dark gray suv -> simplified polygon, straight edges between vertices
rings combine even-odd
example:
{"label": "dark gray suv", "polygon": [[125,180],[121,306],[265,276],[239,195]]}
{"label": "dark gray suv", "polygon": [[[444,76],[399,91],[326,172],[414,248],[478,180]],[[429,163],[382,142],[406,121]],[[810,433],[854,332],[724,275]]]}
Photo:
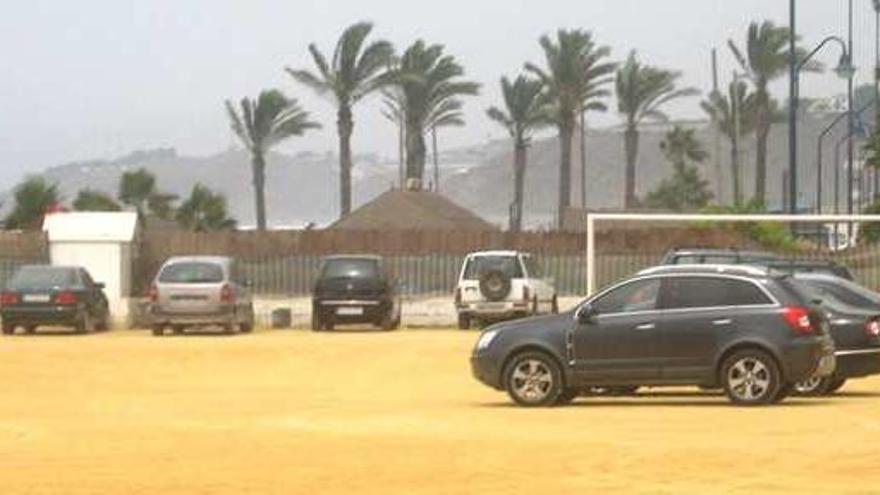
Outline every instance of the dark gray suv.
{"label": "dark gray suv", "polygon": [[835,368],[834,344],[830,337],[826,316],[784,275],[751,266],[671,266],[649,269],[590,298],[566,313],[499,324],[487,328],[480,336],[471,357],[472,369],[476,379],[498,390],[506,390],[517,404],[528,406],[547,406],[571,401],[582,392],[598,387],[694,385],[723,388],[732,402],[744,405],[770,404],[786,398],[795,383],[817,376],[830,376]]}

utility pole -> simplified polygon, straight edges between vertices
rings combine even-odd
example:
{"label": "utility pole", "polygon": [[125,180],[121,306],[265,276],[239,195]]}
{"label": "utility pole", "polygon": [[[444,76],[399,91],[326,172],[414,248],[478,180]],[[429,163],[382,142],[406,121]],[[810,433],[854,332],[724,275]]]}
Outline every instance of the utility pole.
{"label": "utility pole", "polygon": [[797,86],[797,61],[795,56],[796,52],[796,0],[790,0],[789,47],[790,58],[789,63],[790,82],[789,89],[789,157],[788,212],[796,215],[797,205]]}
{"label": "utility pole", "polygon": [[[851,215],[854,211],[854,196],[853,192],[854,170],[855,152],[853,139],[849,139],[847,146],[848,161],[847,166],[847,212]],[[855,126],[853,108],[853,77],[848,78],[848,135],[852,136]],[[853,0],[848,0],[848,51],[850,63],[854,60],[853,47]]]}

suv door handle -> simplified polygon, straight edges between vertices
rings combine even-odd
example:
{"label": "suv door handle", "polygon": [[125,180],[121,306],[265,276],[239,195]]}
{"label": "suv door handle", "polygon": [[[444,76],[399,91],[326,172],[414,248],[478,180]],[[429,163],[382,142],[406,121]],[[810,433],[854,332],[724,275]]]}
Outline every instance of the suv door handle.
{"label": "suv door handle", "polygon": [[635,329],[638,330],[642,330],[646,331],[649,330],[654,330],[657,326],[653,323],[647,323],[649,324],[644,324],[636,326]]}
{"label": "suv door handle", "polygon": [[730,319],[718,319],[713,321],[713,325],[718,326],[727,326],[732,324],[734,322]]}

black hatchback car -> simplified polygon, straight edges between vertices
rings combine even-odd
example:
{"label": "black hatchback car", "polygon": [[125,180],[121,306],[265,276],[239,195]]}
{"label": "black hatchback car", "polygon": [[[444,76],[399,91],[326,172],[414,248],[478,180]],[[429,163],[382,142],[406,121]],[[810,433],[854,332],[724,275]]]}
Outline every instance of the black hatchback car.
{"label": "black hatchback car", "polygon": [[18,327],[22,327],[29,333],[33,333],[39,326],[65,326],[74,328],[77,333],[85,333],[96,330],[104,330],[108,328],[110,315],[108,301],[103,291],[104,285],[94,281],[85,268],[53,266],[33,265],[21,267],[12,278],[0,296],[0,316],[2,316],[2,332],[7,335],[13,334]]}
{"label": "black hatchback car", "polygon": [[543,406],[565,403],[593,387],[698,385],[724,388],[731,402],[744,405],[767,404],[783,400],[797,383],[816,376],[829,376],[835,368],[834,348],[825,315],[792,287],[790,277],[751,267],[661,267],[644,272],[591,297],[567,313],[500,324],[487,328],[480,336],[472,355],[472,369],[476,379],[498,390],[505,390],[518,405]]}
{"label": "black hatchback car", "polygon": [[377,256],[351,255],[330,256],[324,259],[313,291],[312,310],[312,331],[331,330],[338,324],[371,324],[386,330],[394,330],[399,328],[401,321],[401,305],[397,282],[389,273],[382,258]]}

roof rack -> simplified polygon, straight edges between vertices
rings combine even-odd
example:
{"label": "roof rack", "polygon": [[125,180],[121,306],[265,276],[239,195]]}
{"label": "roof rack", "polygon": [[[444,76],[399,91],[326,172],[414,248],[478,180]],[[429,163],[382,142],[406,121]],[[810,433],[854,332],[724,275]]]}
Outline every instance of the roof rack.
{"label": "roof rack", "polygon": [[772,270],[767,267],[744,265],[703,264],[692,264],[690,265],[665,265],[657,266],[645,269],[639,272],[638,275],[651,275],[667,273],[706,273],[737,274],[755,276],[766,276],[771,274]]}

